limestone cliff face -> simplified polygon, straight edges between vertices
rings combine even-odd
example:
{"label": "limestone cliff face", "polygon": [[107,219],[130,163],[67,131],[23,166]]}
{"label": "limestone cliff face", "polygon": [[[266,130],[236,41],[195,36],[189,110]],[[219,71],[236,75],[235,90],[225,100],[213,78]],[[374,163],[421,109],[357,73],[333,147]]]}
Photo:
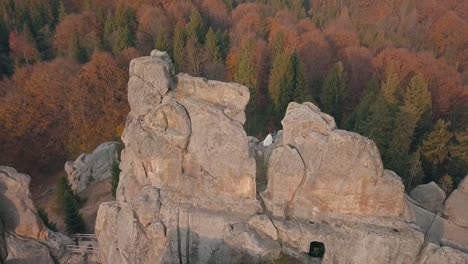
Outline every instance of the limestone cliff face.
{"label": "limestone cliff face", "polygon": [[[268,262],[287,255],[295,263],[308,263],[315,260],[308,256],[312,242],[322,242],[326,248],[322,263],[450,263],[467,263],[467,255],[456,249],[425,242],[424,231],[418,227],[413,208],[405,197],[403,185],[396,174],[383,168],[378,150],[372,141],[357,134],[337,129],[333,118],[310,103],[291,103],[282,122],[284,129],[272,145],[266,148],[247,137],[243,127],[245,120],[244,110],[249,100],[248,88],[237,84],[211,81],[182,74],[175,75],[170,58],[163,52],[153,51],[151,55],[131,61],[128,97],[131,109],[122,138],[125,146],[121,156],[121,172],[116,201],[100,204],[95,229],[100,245],[102,263],[257,263]],[[256,182],[262,173],[257,173],[256,164],[268,164],[265,190],[257,189]],[[464,225],[463,215],[451,213],[454,209],[447,204],[446,208],[454,222]],[[452,204],[460,204],[459,197]],[[462,244],[458,249],[467,250]]]}

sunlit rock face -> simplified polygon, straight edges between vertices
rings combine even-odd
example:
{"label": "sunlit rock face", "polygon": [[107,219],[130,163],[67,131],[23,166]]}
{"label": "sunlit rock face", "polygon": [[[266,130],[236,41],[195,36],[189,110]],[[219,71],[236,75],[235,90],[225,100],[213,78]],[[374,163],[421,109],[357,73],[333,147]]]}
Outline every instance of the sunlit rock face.
{"label": "sunlit rock face", "polygon": [[[103,263],[268,263],[276,259],[289,260],[293,263],[389,263],[443,263],[456,260],[466,260],[466,254],[456,249],[442,250],[439,246],[425,243],[424,233],[415,223],[416,216],[405,196],[400,178],[393,171],[384,170],[379,152],[372,141],[357,134],[337,129],[334,119],[311,103],[291,103],[282,122],[284,130],[280,132],[273,143],[266,147],[256,140],[247,137],[243,127],[245,120],[245,108],[249,100],[249,89],[239,84],[209,81],[184,74],[175,75],[171,60],[165,52],[153,51],[150,56],[135,59],[131,62],[128,96],[131,109],[122,137],[125,147],[121,156],[121,172],[116,201],[101,204],[95,227],[100,246],[100,255]],[[308,256],[313,250],[311,242],[322,242],[325,249],[321,260]],[[266,177],[266,185],[259,191],[256,186],[257,177]],[[266,165],[266,171],[261,172],[256,164]]]}

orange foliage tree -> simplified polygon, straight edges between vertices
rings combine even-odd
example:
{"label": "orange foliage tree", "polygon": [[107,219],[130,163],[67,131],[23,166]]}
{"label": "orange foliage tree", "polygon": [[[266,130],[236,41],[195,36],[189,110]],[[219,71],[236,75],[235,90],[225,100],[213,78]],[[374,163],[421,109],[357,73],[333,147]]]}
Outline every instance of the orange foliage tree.
{"label": "orange foliage tree", "polygon": [[79,73],[74,80],[70,88],[70,97],[67,103],[67,107],[70,114],[70,123],[72,128],[68,145],[69,151],[75,155],[85,151],[90,151],[102,142],[119,138],[121,132],[125,121],[126,114],[129,110],[126,97],[126,90],[128,73],[118,65],[117,61],[113,59],[111,55],[107,53],[95,53],[87,64],[83,65]]}

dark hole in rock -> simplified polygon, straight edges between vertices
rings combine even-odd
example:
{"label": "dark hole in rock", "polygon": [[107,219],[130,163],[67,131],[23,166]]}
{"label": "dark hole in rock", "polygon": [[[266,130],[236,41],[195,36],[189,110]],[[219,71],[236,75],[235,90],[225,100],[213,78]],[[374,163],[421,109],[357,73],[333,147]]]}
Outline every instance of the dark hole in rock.
{"label": "dark hole in rock", "polygon": [[312,221],[309,221],[309,224],[316,224]]}
{"label": "dark hole in rock", "polygon": [[324,243],[316,241],[314,241],[310,243],[310,245],[309,256],[319,258],[323,258],[323,257],[325,253],[325,247]]}
{"label": "dark hole in rock", "polygon": [[394,233],[395,232],[399,232],[399,230],[395,228],[393,228]]}

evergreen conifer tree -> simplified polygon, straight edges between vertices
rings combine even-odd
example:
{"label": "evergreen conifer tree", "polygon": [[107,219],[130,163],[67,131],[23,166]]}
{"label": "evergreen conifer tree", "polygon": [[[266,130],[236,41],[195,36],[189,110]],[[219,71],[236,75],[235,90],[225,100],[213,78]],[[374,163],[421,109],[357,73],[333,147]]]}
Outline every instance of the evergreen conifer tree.
{"label": "evergreen conifer tree", "polygon": [[325,79],[323,85],[320,97],[320,102],[324,111],[331,115],[335,118],[337,124],[341,125],[342,118],[344,113],[344,106],[345,102],[348,92],[346,86],[347,79],[347,75],[341,62],[338,62],[332,69]]}
{"label": "evergreen conifer tree", "polygon": [[198,43],[202,44],[203,40],[205,36],[206,29],[205,28],[205,22],[196,8],[193,8],[191,12],[190,19],[189,23],[186,26],[187,35],[189,38],[193,38]]}
{"label": "evergreen conifer tree", "polygon": [[455,135],[455,140],[449,147],[450,154],[452,158],[456,158],[461,160],[468,164],[468,128],[464,128],[466,129],[464,131],[456,132]]}
{"label": "evergreen conifer tree", "polygon": [[165,51],[169,53],[167,54],[171,54],[171,50],[168,36],[167,32],[165,29],[161,29],[157,36],[156,41],[156,46],[155,44],[156,49],[160,50],[161,51]]}
{"label": "evergreen conifer tree", "polygon": [[69,53],[71,57],[75,60],[80,63],[84,63],[88,61],[89,59],[88,51],[84,48],[81,47],[81,42],[79,32],[74,28],[73,27],[70,39]]}
{"label": "evergreen conifer tree", "polygon": [[61,0],[60,3],[58,13],[58,19],[59,21],[63,21],[63,20],[66,16],[67,15],[66,10],[64,5],[63,0]]}
{"label": "evergreen conifer tree", "polygon": [[118,186],[120,174],[121,171],[119,167],[119,162],[115,161],[116,162],[112,163],[112,172],[111,170],[112,176],[112,195],[115,199],[116,195],[116,191]]}
{"label": "evergreen conifer tree", "polygon": [[448,129],[449,124],[445,121],[443,119],[439,119],[436,124],[433,130],[429,133],[427,137],[423,142],[421,149],[422,154],[434,165],[442,164],[443,162],[447,160],[449,153],[448,145],[450,140],[452,139],[453,135]]}
{"label": "evergreen conifer tree", "polygon": [[65,219],[66,229],[69,234],[81,233],[85,233],[86,231],[86,226],[84,220],[79,212],[78,202],[75,199],[72,193],[68,192],[67,191],[64,195],[64,197],[63,206],[65,214]]}
{"label": "evergreen conifer tree", "polygon": [[388,104],[391,105],[397,105],[398,103],[399,89],[399,80],[398,76],[393,67],[391,67],[387,70],[386,79],[383,83],[382,82],[381,88],[383,96]]}
{"label": "evergreen conifer tree", "polygon": [[184,58],[184,50],[186,38],[186,35],[183,22],[182,21],[178,21],[175,28],[173,40],[173,52],[174,62],[176,70],[180,70],[183,64]]}
{"label": "evergreen conifer tree", "polygon": [[134,46],[134,42],[132,34],[128,25],[124,25],[119,27],[117,33],[117,37],[112,48],[114,55],[120,55],[121,52],[126,48]]}
{"label": "evergreen conifer tree", "polygon": [[213,29],[212,30],[211,26],[206,35],[205,44],[205,61],[213,63],[220,63],[222,60],[219,46],[217,37]]}

